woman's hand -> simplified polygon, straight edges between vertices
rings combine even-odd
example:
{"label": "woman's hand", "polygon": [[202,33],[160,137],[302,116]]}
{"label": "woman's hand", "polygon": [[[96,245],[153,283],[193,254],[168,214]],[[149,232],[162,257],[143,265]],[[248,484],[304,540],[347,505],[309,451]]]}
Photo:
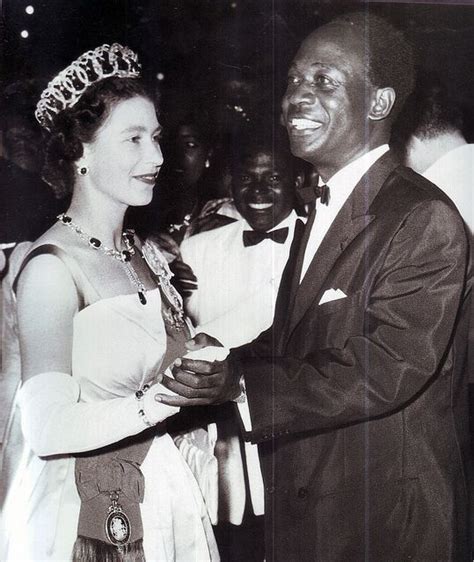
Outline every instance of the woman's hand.
{"label": "woman's hand", "polygon": [[215,338],[205,333],[199,333],[185,343],[186,349],[193,352],[209,347],[214,347],[223,348],[224,346]]}

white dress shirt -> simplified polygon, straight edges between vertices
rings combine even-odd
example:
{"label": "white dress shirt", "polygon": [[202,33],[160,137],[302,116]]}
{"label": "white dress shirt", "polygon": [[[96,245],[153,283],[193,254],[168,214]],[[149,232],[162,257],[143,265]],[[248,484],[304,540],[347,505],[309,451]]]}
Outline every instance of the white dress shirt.
{"label": "white dress shirt", "polygon": [[[319,198],[316,201],[316,216],[305,251],[300,281],[301,281],[306,273],[313,258],[326,234],[340,210],[357,184],[370,167],[385,153],[389,150],[388,144],[384,144],[366,153],[362,156],[347,165],[332,176],[326,184],[330,190],[329,205],[322,204]],[[320,185],[324,184],[320,178]]]}
{"label": "white dress shirt", "polygon": [[[298,217],[294,211],[272,230],[289,227],[288,237],[282,245],[267,238],[253,246],[243,247],[243,231],[252,229],[244,219],[213,230],[201,233],[184,240],[181,246],[181,256],[183,261],[191,266],[197,278],[198,288],[185,303],[187,313],[193,320],[199,332],[204,332],[215,337],[227,348],[237,347],[253,340],[263,331],[270,327],[273,321],[275,305],[283,270],[288,259],[296,221]],[[215,453],[219,463],[219,514],[222,519],[237,525],[242,523],[245,506],[245,483],[238,436],[226,438],[224,453],[217,449]],[[262,515],[264,511],[264,489],[256,444],[244,443],[251,502],[255,515]]]}
{"label": "white dress shirt", "polygon": [[446,153],[429,167],[422,175],[440,188],[452,199],[469,228],[471,233],[474,233],[474,144],[465,144],[454,149]]}
{"label": "white dress shirt", "polygon": [[243,247],[243,230],[252,230],[248,223],[243,219],[216,229],[197,234],[184,241],[181,246],[181,255],[184,262],[191,266],[197,278],[198,288],[186,302],[186,311],[200,331],[206,332],[215,337],[226,347],[237,347],[251,341],[272,324],[276,299],[283,270],[288,258],[297,216],[294,211],[272,230],[288,227],[289,231],[286,241],[282,244],[266,239],[253,246]]}

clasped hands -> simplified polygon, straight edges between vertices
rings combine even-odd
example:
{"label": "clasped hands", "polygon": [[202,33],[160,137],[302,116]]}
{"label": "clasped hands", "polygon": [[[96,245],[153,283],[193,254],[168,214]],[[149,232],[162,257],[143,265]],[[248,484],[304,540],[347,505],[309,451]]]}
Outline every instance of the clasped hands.
{"label": "clasped hands", "polygon": [[[234,371],[228,361],[208,361],[183,357],[175,361],[172,367],[173,378],[163,375],[160,383],[168,389],[177,394],[177,397],[166,394],[156,394],[155,400],[167,405],[180,407],[189,406],[220,404],[237,398],[241,392],[239,384],[239,373]],[[223,347],[216,339],[204,333],[200,333],[186,343],[187,351],[195,351],[210,346]]]}

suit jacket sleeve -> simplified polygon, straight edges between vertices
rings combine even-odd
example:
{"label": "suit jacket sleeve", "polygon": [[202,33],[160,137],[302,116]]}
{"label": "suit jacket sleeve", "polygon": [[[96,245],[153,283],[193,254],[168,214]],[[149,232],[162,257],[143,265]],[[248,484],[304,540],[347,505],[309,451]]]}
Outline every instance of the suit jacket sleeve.
{"label": "suit jacket sleeve", "polygon": [[[360,314],[364,316],[360,332],[348,333],[344,346],[325,345],[318,349],[318,340],[311,343],[309,352],[302,358],[288,352],[278,358],[271,351],[272,332],[268,331],[255,342],[233,353],[232,359],[244,373],[253,429],[250,438],[255,442],[302,431],[326,431],[392,413],[412,401],[438,374],[451,342],[454,326],[462,303],[467,267],[467,242],[459,215],[443,201],[424,201],[408,214],[391,241],[384,261],[369,291],[367,304]],[[312,337],[309,327],[308,338]]]}

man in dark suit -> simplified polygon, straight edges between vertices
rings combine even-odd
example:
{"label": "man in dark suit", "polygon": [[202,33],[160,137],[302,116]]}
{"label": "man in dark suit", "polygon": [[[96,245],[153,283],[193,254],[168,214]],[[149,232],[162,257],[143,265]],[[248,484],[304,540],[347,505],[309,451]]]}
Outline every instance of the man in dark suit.
{"label": "man in dark suit", "polygon": [[[462,220],[450,199],[431,183],[396,162],[387,147],[393,118],[413,85],[412,55],[401,34],[385,21],[365,14],[349,14],[316,30],[302,44],[291,66],[282,108],[294,154],[312,163],[319,173],[324,203],[319,198],[308,224],[295,241],[280,288],[273,327],[247,346],[232,350],[226,361],[210,363],[185,358],[174,367],[175,380],[165,379],[165,384],[182,396],[162,401],[182,405],[214,403],[235,399],[246,389],[246,403],[238,403],[248,438],[259,444],[266,494],[266,557],[267,561],[378,562],[470,560],[465,469],[465,453],[468,447],[465,358],[470,306],[469,247]],[[189,343],[190,350],[212,342],[202,334]]]}

